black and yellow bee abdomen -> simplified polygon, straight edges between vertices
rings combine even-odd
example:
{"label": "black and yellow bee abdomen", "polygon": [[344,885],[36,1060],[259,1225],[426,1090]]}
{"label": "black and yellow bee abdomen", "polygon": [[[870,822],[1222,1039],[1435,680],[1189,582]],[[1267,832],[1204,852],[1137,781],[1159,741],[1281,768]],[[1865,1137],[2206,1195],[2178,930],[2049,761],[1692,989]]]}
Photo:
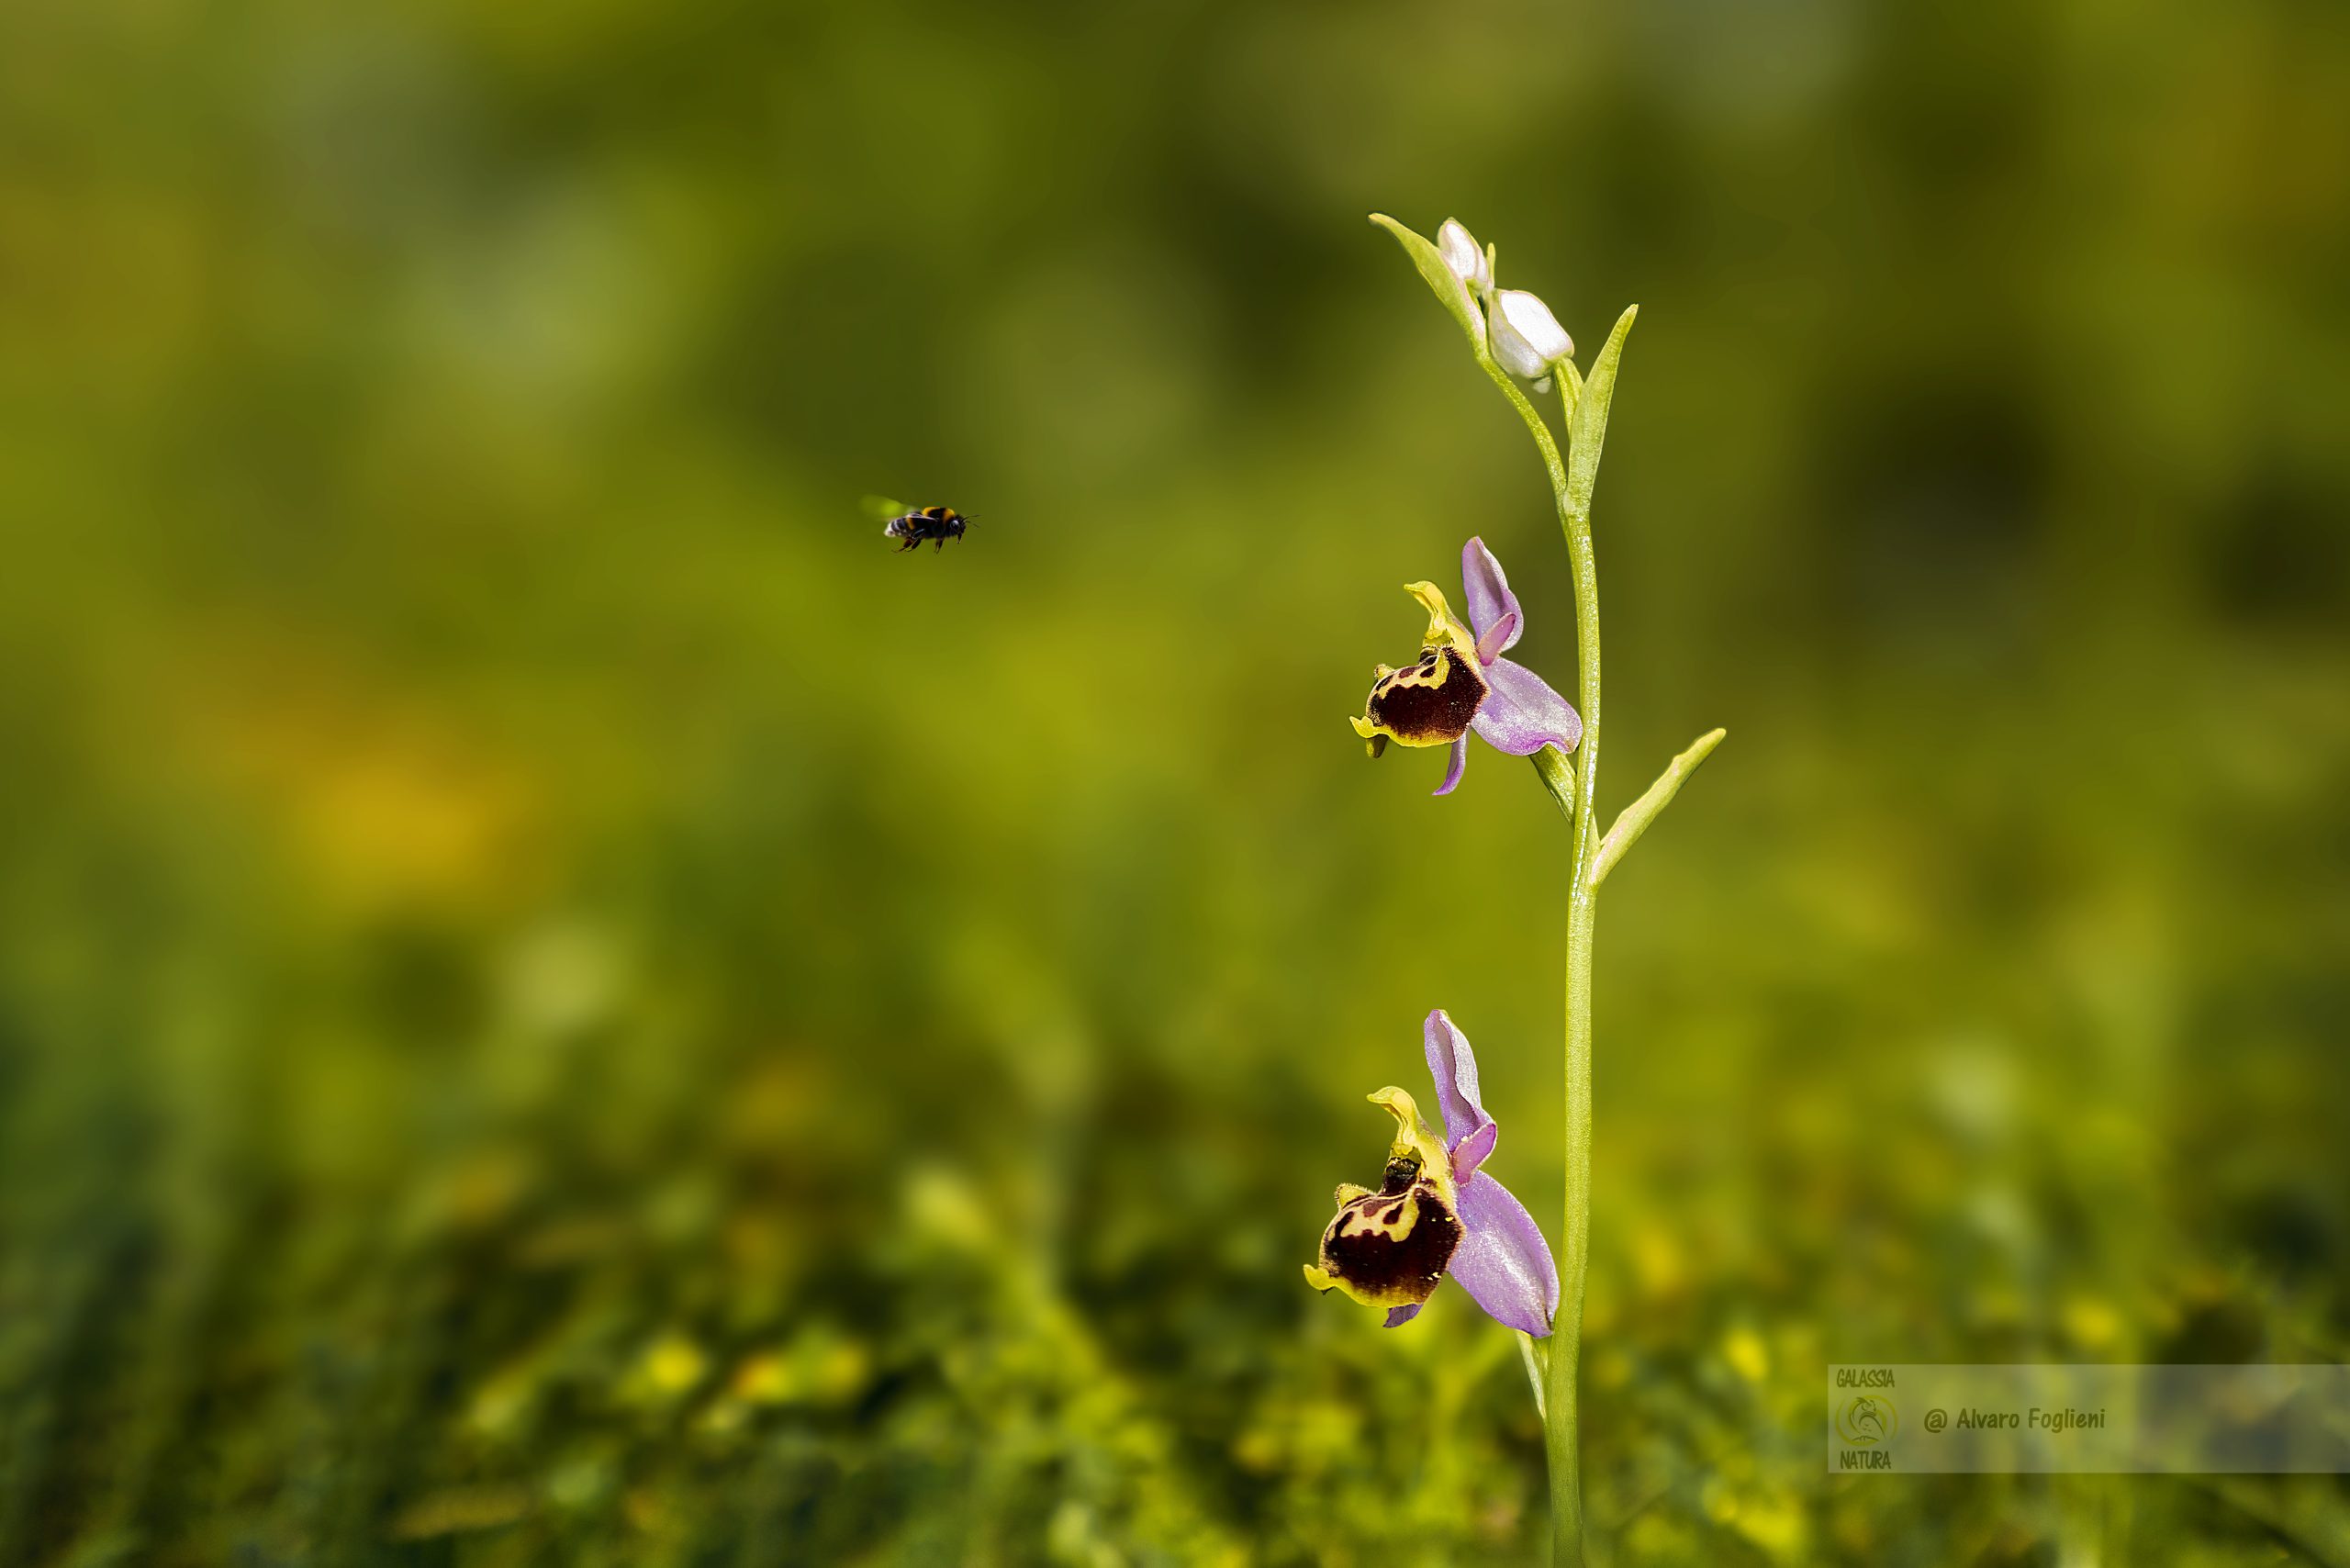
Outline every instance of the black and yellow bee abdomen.
{"label": "black and yellow bee abdomen", "polygon": [[948,538],[962,538],[969,521],[950,506],[928,506],[912,510],[890,521],[885,527],[885,537],[901,541],[901,551],[913,549],[925,541],[932,542],[940,549]]}

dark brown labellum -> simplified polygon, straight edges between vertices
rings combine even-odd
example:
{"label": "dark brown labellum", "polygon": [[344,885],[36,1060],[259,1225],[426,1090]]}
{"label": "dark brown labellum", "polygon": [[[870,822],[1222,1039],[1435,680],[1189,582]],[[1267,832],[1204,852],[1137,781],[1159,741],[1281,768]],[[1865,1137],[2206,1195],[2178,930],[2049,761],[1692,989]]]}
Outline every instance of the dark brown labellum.
{"label": "dark brown labellum", "polygon": [[1463,1234],[1460,1222],[1433,1182],[1417,1180],[1418,1163],[1402,1159],[1391,1161],[1382,1191],[1362,1194],[1342,1204],[1322,1238],[1319,1263],[1327,1273],[1349,1286],[1358,1298],[1374,1305],[1393,1306],[1425,1302],[1438,1284]]}
{"label": "dark brown labellum", "polygon": [[1368,720],[1390,732],[1406,745],[1429,745],[1448,744],[1465,733],[1488,692],[1487,683],[1474,664],[1449,644],[1427,649],[1416,666],[1382,676],[1371,689],[1366,710]]}

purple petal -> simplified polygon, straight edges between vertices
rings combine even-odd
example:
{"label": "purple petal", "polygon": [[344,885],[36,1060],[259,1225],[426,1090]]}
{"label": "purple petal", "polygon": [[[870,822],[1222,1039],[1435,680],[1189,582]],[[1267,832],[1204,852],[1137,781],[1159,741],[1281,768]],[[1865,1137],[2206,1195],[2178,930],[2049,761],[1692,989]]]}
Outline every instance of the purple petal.
{"label": "purple petal", "polygon": [[1538,1338],[1549,1336],[1560,1293],[1556,1265],[1539,1229],[1521,1204],[1493,1178],[1479,1172],[1460,1184],[1457,1207],[1465,1233],[1446,1271],[1495,1320]]}
{"label": "purple petal", "polygon": [[1516,610],[1504,612],[1479,635],[1476,642],[1477,654],[1481,666],[1491,666],[1503,650],[1515,644],[1521,629],[1521,617]]}
{"label": "purple petal", "polygon": [[1395,1328],[1409,1321],[1419,1314],[1422,1309],[1422,1304],[1410,1304],[1391,1308],[1387,1313],[1382,1326],[1388,1328]]}
{"label": "purple petal", "polygon": [[1463,545],[1462,570],[1464,592],[1472,630],[1482,641],[1486,631],[1505,615],[1519,616],[1519,623],[1494,653],[1505,652],[1516,644],[1524,625],[1518,601],[1510,588],[1500,563],[1476,536]]}
{"label": "purple petal", "polygon": [[1465,732],[1452,741],[1450,745],[1447,770],[1442,781],[1433,792],[1435,796],[1441,797],[1449,794],[1457,787],[1465,770],[1468,747],[1468,735]]}
{"label": "purple petal", "polygon": [[[1448,1150],[1457,1150],[1469,1139],[1495,1125],[1483,1108],[1476,1062],[1469,1040],[1440,1008],[1430,1013],[1424,1022],[1424,1048],[1447,1134]],[[1475,1159],[1482,1159],[1493,1146],[1488,1138]],[[1466,1174],[1459,1170],[1456,1158],[1456,1176]]]}
{"label": "purple petal", "polygon": [[1508,659],[1497,658],[1484,672],[1491,689],[1471,722],[1474,732],[1495,748],[1512,756],[1530,756],[1548,744],[1564,753],[1572,751],[1580,740],[1583,723],[1572,705],[1531,670]]}
{"label": "purple petal", "polygon": [[1497,1141],[1498,1123],[1488,1120],[1483,1126],[1460,1139],[1450,1150],[1452,1167],[1456,1181],[1466,1181],[1492,1153]]}

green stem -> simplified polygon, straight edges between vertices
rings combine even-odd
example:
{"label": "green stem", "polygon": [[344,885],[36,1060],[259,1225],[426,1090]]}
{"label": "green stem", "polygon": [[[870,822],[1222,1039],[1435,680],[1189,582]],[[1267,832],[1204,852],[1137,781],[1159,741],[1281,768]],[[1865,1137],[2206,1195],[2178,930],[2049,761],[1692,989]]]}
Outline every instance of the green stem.
{"label": "green stem", "polygon": [[[1591,1132],[1591,987],[1596,884],[1591,874],[1597,854],[1595,796],[1599,735],[1599,653],[1596,577],[1589,525],[1587,486],[1579,503],[1557,443],[1539,411],[1505,370],[1484,354],[1479,356],[1488,374],[1520,414],[1543,457],[1573,566],[1578,633],[1578,703],[1583,724],[1579,768],[1547,748],[1536,755],[1536,767],[1574,828],[1567,950],[1564,1160],[1565,1211],[1561,1258],[1561,1300],[1549,1343],[1548,1394],[1542,1405],[1552,1512],[1554,1568],[1581,1568],[1583,1550],[1579,1470],[1578,1377],[1582,1316],[1587,1262]],[[1572,412],[1583,388],[1579,377],[1561,376],[1561,390],[1572,429]]]}
{"label": "green stem", "polygon": [[1566,957],[1564,1142],[1565,1211],[1561,1250],[1561,1299],[1549,1345],[1548,1397],[1541,1402],[1551,1491],[1554,1568],[1580,1568],[1583,1558],[1579,1473],[1578,1381],[1582,1321],[1588,1262],[1592,1114],[1593,958],[1602,848],[1595,807],[1602,714],[1600,638],[1595,557],[1590,526],[1590,508],[1617,364],[1635,311],[1628,309],[1617,322],[1587,382],[1563,365],[1558,377],[1569,442],[1564,459],[1545,420],[1512,378],[1484,352],[1479,362],[1521,416],[1543,457],[1571,558],[1576,603],[1579,708],[1583,725],[1578,767],[1547,766],[1539,753],[1536,767],[1572,821],[1573,832]]}
{"label": "green stem", "polygon": [[1590,530],[1587,489],[1579,498],[1569,487],[1557,495],[1572,567],[1577,614],[1578,702],[1583,722],[1566,949],[1564,1163],[1566,1207],[1561,1258],[1561,1296],[1554,1325],[1550,1408],[1566,1415],[1549,1423],[1546,1446],[1550,1459],[1554,1532],[1553,1562],[1563,1568],[1583,1562],[1579,1466],[1579,1435],[1575,1418],[1583,1310],[1587,1271],[1592,1136],[1592,1005],[1599,839],[1595,799],[1601,734],[1600,641],[1595,560]]}

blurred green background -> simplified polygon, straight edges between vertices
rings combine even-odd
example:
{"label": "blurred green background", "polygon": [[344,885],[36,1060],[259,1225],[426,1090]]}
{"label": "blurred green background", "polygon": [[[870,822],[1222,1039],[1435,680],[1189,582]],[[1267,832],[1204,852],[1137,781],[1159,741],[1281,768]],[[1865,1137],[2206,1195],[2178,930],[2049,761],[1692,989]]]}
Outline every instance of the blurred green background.
{"label": "blurred green background", "polygon": [[[1600,930],[1597,1183],[1585,1421],[1594,1555],[1612,1563],[2350,1563],[2350,1496],[2340,1479],[1830,1478],[1821,1463],[1828,1361],[2339,1361],[2350,1344],[2350,11],[2315,1],[1860,0],[1079,5],[591,0],[562,6],[11,0],[0,30],[0,1562],[33,1564],[1404,1564],[1535,1561],[1544,1517],[1540,1445],[1511,1340],[1449,1288],[1404,1332],[1300,1282],[1336,1182],[1373,1174],[1388,1132],[1366,1091],[1423,1084],[1418,1020],[1442,1004],[1474,1038],[1505,1135],[1494,1168],[1558,1234],[1564,832],[1528,767],[1480,748],[1448,801],[1430,753],[1366,760],[1343,719],[1420,628],[1403,580],[1450,582],[1472,532],[1506,561],[1531,622],[1518,655],[1572,689],[1566,562],[1532,451],[1394,245],[1363,214],[1466,220],[1583,342],[1639,301],[1599,499],[1611,810],[1707,726],[1731,738],[1609,884]],[[856,506],[871,491],[975,515],[946,553],[894,557]]]}

